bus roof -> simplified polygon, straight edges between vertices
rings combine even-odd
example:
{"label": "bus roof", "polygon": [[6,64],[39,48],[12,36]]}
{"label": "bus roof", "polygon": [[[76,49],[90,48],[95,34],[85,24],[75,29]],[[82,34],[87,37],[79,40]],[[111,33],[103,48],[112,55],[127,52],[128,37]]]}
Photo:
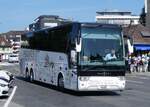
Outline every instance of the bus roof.
{"label": "bus roof", "polygon": [[62,28],[64,26],[75,24],[78,24],[82,26],[83,27],[87,27],[92,28],[96,27],[107,28],[115,28],[113,29],[117,28],[115,29],[121,29],[121,26],[116,24],[104,24],[93,22],[88,23],[90,22],[69,22],[71,23],[64,24],[59,26],[46,28],[35,31],[31,31],[26,33],[27,34],[31,34],[32,36],[32,32],[38,32],[42,31],[55,29]]}
{"label": "bus roof", "polygon": [[81,23],[82,28],[83,27],[87,27],[92,28],[90,27],[95,27],[108,28],[120,28],[121,30],[121,26],[116,24],[109,24],[95,23]]}

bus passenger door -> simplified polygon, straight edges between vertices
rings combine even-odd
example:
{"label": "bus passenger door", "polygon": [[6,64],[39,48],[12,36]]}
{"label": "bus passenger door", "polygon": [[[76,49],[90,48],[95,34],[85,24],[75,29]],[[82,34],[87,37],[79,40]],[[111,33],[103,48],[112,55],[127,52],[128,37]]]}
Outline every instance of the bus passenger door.
{"label": "bus passenger door", "polygon": [[75,89],[76,91],[77,87],[77,75],[76,70],[73,69],[71,73],[71,85],[72,89]]}
{"label": "bus passenger door", "polygon": [[71,50],[70,57],[70,66],[71,70],[70,74],[71,84],[71,88],[75,90],[77,89],[77,55],[75,50]]}

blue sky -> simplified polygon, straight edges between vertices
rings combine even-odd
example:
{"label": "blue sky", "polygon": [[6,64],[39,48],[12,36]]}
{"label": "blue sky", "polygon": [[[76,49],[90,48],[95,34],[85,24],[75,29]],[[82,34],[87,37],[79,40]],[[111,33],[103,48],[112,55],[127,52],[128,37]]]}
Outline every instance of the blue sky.
{"label": "blue sky", "polygon": [[141,13],[141,9],[143,8],[144,4],[144,0],[0,0],[0,33],[5,32],[12,30],[24,30],[29,24],[33,22],[33,20],[39,16],[40,15],[58,15],[64,18],[68,18],[72,19],[76,21],[80,21],[91,22],[95,21],[95,19],[96,11],[111,10],[127,11],[131,11],[133,14],[138,15]]}

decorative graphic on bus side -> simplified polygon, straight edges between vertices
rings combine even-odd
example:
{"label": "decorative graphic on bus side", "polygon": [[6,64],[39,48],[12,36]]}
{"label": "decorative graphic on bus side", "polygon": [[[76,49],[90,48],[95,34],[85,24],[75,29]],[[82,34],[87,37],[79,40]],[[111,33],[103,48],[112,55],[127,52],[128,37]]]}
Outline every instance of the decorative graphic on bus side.
{"label": "decorative graphic on bus side", "polygon": [[54,62],[50,61],[48,54],[45,56],[45,62],[44,67],[50,67],[54,68]]}

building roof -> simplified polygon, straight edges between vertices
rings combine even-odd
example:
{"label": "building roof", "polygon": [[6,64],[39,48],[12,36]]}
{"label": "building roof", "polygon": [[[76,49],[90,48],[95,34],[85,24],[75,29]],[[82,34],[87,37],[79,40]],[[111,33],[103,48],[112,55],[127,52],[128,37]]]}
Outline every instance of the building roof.
{"label": "building roof", "polygon": [[95,12],[98,14],[116,14],[127,15],[131,15],[131,12],[129,12],[123,11],[125,12],[121,11],[101,11],[99,12]]}
{"label": "building roof", "polygon": [[41,15],[34,20],[35,21],[37,21],[44,18],[48,18],[52,20],[53,18],[53,20],[57,20],[68,21],[70,19],[65,19],[60,17],[57,15]]}
{"label": "building roof", "polygon": [[133,39],[134,44],[150,44],[150,29],[140,24],[136,25],[132,25],[128,27],[123,28],[124,35],[129,36],[131,36]]}
{"label": "building roof", "polygon": [[23,35],[21,34],[25,33],[25,31],[10,31],[8,32],[0,34],[3,35],[9,36],[12,35],[12,36],[19,35]]}
{"label": "building roof", "polygon": [[59,16],[57,15],[42,15],[37,18],[59,18]]}
{"label": "building roof", "polygon": [[11,44],[10,43],[5,37],[1,36],[0,37],[0,46],[3,47],[11,47]]}

